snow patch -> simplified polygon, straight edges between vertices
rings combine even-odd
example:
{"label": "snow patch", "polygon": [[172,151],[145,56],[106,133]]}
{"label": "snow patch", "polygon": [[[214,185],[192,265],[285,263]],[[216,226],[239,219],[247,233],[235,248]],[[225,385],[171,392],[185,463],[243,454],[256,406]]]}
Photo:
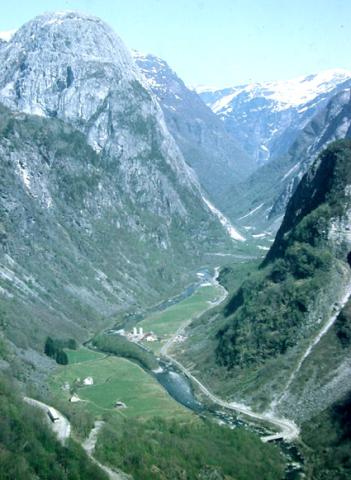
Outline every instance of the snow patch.
{"label": "snow patch", "polygon": [[261,208],[264,204],[265,203],[261,203],[260,205],[245,215],[237,219],[240,220],[241,220],[248,217],[252,215]]}
{"label": "snow patch", "polygon": [[246,239],[237,231],[226,217],[208,200],[203,196],[202,197],[202,198],[205,203],[212,213],[218,218],[220,222],[224,227],[225,228],[232,239],[240,241],[245,241]]}
{"label": "snow patch", "polygon": [[24,167],[20,167],[22,168],[19,168],[19,173],[26,188],[26,189],[30,191],[31,184],[30,177],[28,170]]}
{"label": "snow patch", "polygon": [[228,109],[229,105],[231,102],[236,96],[237,95],[236,92],[230,94],[225,96],[214,103],[211,107],[212,111],[217,114],[218,113],[225,109],[226,110]]}
{"label": "snow patch", "polygon": [[16,33],[17,29],[10,29],[12,30],[4,31],[0,31],[0,39],[6,41],[6,42],[10,41],[14,34]]}
{"label": "snow patch", "polygon": [[[248,101],[257,98],[264,98],[275,103],[273,107],[273,111],[280,111],[300,107],[299,112],[302,113],[308,108],[304,106],[313,101],[316,97],[330,92],[339,84],[351,79],[351,72],[343,69],[331,69],[313,75],[301,76],[293,79],[271,82],[254,83],[231,88],[228,94],[228,89],[223,89],[197,88],[197,92],[201,94],[206,92],[218,94],[215,102],[207,104],[215,113],[225,115],[234,99],[242,94],[246,95]],[[218,99],[221,94],[221,90],[225,94]]]}
{"label": "snow patch", "polygon": [[4,88],[0,91],[0,95],[5,97],[12,96],[15,90],[15,85],[13,81],[7,83]]}
{"label": "snow patch", "polygon": [[335,137],[336,135],[336,139],[346,137],[346,135],[350,127],[350,119],[347,117],[343,117],[341,123],[337,129],[336,132]]}

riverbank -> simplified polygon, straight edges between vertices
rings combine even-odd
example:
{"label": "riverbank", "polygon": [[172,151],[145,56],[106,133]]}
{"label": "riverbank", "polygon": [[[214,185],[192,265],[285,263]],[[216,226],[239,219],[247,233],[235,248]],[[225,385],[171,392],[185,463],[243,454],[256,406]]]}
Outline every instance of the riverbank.
{"label": "riverbank", "polygon": [[[201,404],[194,396],[193,385],[198,388],[200,382],[186,371],[181,364],[176,364],[173,359],[167,356],[168,351],[190,322],[226,299],[227,291],[217,282],[217,270],[209,282],[202,281],[192,295],[182,298],[177,305],[172,300],[172,305],[159,312],[152,314],[152,322],[168,326],[167,337],[163,337],[163,345],[159,348],[166,363],[161,360],[158,368],[153,371],[145,371],[131,361],[117,357],[103,355],[95,350],[90,350],[91,354],[103,356],[90,360],[86,350],[81,351],[81,363],[76,352],[71,354],[73,363],[60,369],[62,374],[56,380],[56,392],[62,393],[62,384],[74,385],[74,379],[83,375],[94,377],[94,385],[78,388],[77,393],[80,401],[69,407],[73,410],[88,409],[95,419],[109,418],[108,424],[118,419],[131,421],[162,416],[171,420],[191,425],[193,429],[197,423],[198,416],[211,418],[214,425],[226,423],[231,429],[242,426],[238,430],[254,436],[259,442],[258,437],[252,431],[265,430],[256,415],[243,421],[242,411],[240,420],[235,416],[238,412],[220,399],[208,396],[211,406]],[[144,381],[149,385],[158,386],[156,398],[151,396],[149,402],[143,388]],[[211,299],[206,295],[199,295],[200,291],[207,292],[211,292]],[[126,368],[121,370],[116,366],[122,362]],[[166,402],[159,404],[161,392]],[[115,408],[117,401],[126,408]],[[136,368],[144,379],[134,374]],[[170,315],[176,320],[168,322]],[[189,318],[189,306],[191,306],[191,314]],[[151,320],[147,317],[144,324]],[[258,422],[256,427],[251,421]],[[267,418],[263,419],[267,427]]]}

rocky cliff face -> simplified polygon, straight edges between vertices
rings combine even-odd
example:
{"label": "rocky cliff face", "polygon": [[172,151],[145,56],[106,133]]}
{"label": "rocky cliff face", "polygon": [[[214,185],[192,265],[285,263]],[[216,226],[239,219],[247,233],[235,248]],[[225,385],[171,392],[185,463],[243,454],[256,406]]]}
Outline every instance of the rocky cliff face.
{"label": "rocky cliff face", "polygon": [[[157,104],[141,83],[136,69],[128,51],[116,34],[101,20],[73,12],[65,12],[39,16],[21,28],[2,51],[0,59],[3,68],[0,80],[0,99],[2,103],[12,109],[35,115],[62,119],[84,133],[95,151],[106,153],[117,160],[124,185],[138,184],[141,189],[147,179],[143,163],[136,158],[153,154],[152,148],[156,149],[183,183],[191,187],[196,183],[190,179],[191,175],[164,124],[162,114]],[[136,199],[135,188],[130,188],[130,194]],[[157,151],[153,163],[157,163]]]}
{"label": "rocky cliff face", "polygon": [[1,161],[1,296],[8,314],[8,330],[12,339],[21,344],[36,343],[49,331],[60,330],[81,337],[87,335],[91,326],[130,305],[153,303],[188,277],[190,270],[201,262],[201,253],[214,247],[226,249],[230,244],[229,236],[203,200],[198,182],[186,163],[166,127],[161,109],[144,84],[126,48],[112,30],[100,20],[74,12],[41,15],[22,27],[0,51],[0,101],[8,108],[2,108],[0,149]]}
{"label": "rocky cliff face", "polygon": [[217,90],[203,88],[198,90],[204,101],[223,121],[228,132],[236,138],[243,149],[261,165],[275,158],[285,154],[296,138],[298,134],[325,105],[335,95],[343,89],[351,86],[351,73],[340,69],[324,71],[317,74],[285,81],[258,83]]}
{"label": "rocky cliff face", "polygon": [[251,158],[241,150],[239,146],[226,131],[223,122],[206,106],[197,93],[189,89],[165,61],[152,55],[144,55],[138,52],[133,52],[134,59],[142,72],[148,85],[156,96],[164,114],[167,126],[181,150],[187,163],[194,169],[201,183],[218,207],[221,207],[222,194],[226,191],[228,187],[232,187],[248,175],[254,168]]}

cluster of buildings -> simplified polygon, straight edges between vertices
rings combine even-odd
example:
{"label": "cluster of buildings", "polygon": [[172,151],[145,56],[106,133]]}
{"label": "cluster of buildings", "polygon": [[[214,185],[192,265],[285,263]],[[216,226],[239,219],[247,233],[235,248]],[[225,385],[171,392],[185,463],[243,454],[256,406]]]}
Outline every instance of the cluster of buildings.
{"label": "cluster of buildings", "polygon": [[148,332],[144,333],[142,326],[138,328],[134,326],[131,332],[127,332],[123,329],[117,331],[116,333],[125,337],[130,341],[135,342],[145,341],[150,342],[157,341],[158,337],[152,332]]}

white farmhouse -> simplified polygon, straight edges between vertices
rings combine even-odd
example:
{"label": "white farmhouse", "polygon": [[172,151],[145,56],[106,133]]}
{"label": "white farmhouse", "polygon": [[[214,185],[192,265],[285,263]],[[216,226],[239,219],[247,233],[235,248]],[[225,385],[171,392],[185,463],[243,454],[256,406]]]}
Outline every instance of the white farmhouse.
{"label": "white farmhouse", "polygon": [[83,384],[87,386],[89,385],[93,385],[94,383],[93,378],[89,376],[90,377],[86,377],[83,381]]}
{"label": "white farmhouse", "polygon": [[158,340],[158,338],[154,333],[150,332],[150,333],[145,334],[144,339],[145,340],[148,342],[153,342]]}
{"label": "white farmhouse", "polygon": [[81,401],[81,400],[77,394],[73,394],[69,400],[71,403],[75,403]]}

